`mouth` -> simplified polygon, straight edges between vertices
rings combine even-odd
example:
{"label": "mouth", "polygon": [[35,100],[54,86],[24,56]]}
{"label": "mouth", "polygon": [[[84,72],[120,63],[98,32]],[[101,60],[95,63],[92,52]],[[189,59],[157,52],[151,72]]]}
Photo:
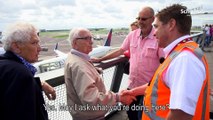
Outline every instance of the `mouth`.
{"label": "mouth", "polygon": [[39,54],[36,54],[36,58],[40,57],[39,56]]}

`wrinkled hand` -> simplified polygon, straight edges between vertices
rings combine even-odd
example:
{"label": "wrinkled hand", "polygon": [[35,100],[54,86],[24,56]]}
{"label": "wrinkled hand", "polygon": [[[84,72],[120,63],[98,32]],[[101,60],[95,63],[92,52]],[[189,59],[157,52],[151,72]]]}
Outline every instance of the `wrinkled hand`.
{"label": "wrinkled hand", "polygon": [[56,98],[56,92],[52,86],[50,86],[47,82],[43,81],[42,82],[42,88],[45,94],[48,98],[50,100],[55,100]]}
{"label": "wrinkled hand", "polygon": [[93,57],[89,60],[94,63],[98,63],[101,62],[101,58],[97,58]]}
{"label": "wrinkled hand", "polygon": [[136,101],[136,97],[129,94],[124,93],[125,89],[123,92],[122,90],[119,94],[120,98],[120,102],[125,105],[129,105],[134,101]]}
{"label": "wrinkled hand", "polygon": [[103,74],[103,69],[99,67],[95,67],[95,68],[99,74]]}
{"label": "wrinkled hand", "polygon": [[123,90],[120,92],[124,95],[127,95],[136,96],[132,90]]}

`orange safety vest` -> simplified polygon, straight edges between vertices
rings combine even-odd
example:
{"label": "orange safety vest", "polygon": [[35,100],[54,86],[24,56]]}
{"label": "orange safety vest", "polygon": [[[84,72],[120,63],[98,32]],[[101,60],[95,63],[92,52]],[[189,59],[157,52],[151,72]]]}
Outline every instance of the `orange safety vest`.
{"label": "orange safety vest", "polygon": [[206,77],[203,83],[196,107],[196,110],[194,115],[193,120],[209,120],[210,99],[209,92],[210,83],[210,78],[208,66],[207,61],[205,56],[201,50],[198,46],[198,44],[192,41],[187,41],[189,42],[182,42],[177,45],[172,51],[162,64],[160,65],[154,75],[150,84],[147,88],[145,92],[144,104],[144,108],[142,118],[142,120],[162,120],[166,118],[169,112],[170,89],[167,87],[162,79],[162,76],[166,70],[173,59],[181,53],[181,51],[186,50],[190,51],[198,57],[202,61],[205,66],[206,72]]}

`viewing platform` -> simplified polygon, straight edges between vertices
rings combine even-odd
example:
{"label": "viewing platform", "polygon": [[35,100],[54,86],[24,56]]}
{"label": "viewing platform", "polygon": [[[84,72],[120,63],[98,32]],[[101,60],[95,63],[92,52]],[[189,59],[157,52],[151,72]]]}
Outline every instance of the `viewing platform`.
{"label": "viewing platform", "polygon": [[[66,90],[64,82],[64,69],[62,68],[60,69],[36,75],[42,78],[40,79],[46,81],[50,84],[55,87],[57,98],[56,96],[56,100],[52,101],[48,100],[46,96],[45,95],[46,107],[47,108],[50,120],[71,120],[72,118],[69,112],[68,113],[69,108],[67,106],[66,94]],[[103,79],[107,90],[111,90],[115,92],[117,92],[120,90],[126,89],[127,86],[128,76],[129,75],[125,74],[123,68],[126,63],[128,59],[122,56],[121,56],[114,59],[106,61],[104,61],[99,64],[95,64],[95,66],[101,67],[103,70],[103,74],[100,75],[104,78]],[[208,47],[202,48],[207,57],[209,65],[210,73],[211,76],[213,73],[213,55],[211,52],[213,49],[212,44]],[[203,33],[192,34],[194,42],[195,41],[201,41],[202,45]],[[213,119],[212,113],[213,111],[213,96],[211,96],[211,106],[210,104],[211,112],[211,118]],[[211,84],[211,88],[213,88],[213,77],[210,77]]]}

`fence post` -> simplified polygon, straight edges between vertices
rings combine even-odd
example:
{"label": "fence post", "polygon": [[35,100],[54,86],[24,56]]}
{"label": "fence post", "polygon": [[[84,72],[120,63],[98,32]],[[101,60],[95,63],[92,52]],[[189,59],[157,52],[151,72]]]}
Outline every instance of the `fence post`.
{"label": "fence post", "polygon": [[206,32],[204,30],[203,32],[201,45],[201,49],[204,51],[205,44]]}
{"label": "fence post", "polygon": [[114,92],[118,92],[119,90],[122,79],[124,72],[124,66],[127,60],[125,61],[123,61],[118,64],[115,68],[115,71],[114,72],[112,81],[110,89],[111,90]]}

